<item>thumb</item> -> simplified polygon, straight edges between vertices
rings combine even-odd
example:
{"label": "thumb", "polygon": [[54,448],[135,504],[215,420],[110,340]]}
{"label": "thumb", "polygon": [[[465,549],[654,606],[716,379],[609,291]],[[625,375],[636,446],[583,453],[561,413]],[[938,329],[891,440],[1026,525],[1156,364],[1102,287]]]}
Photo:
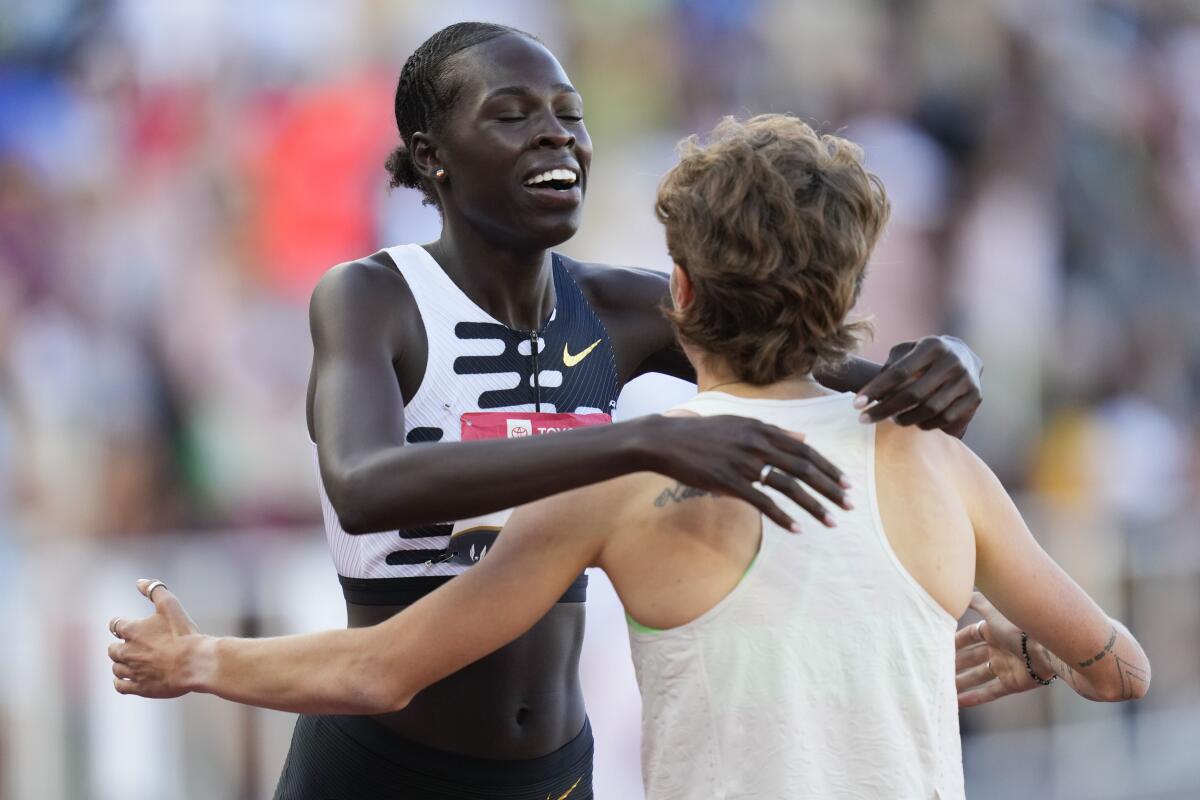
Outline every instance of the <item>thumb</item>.
{"label": "thumb", "polygon": [[136,582],[138,590],[153,603],[157,612],[163,615],[177,632],[181,629],[195,631],[195,625],[185,611],[176,596],[167,588],[166,584],[159,580],[143,578]]}
{"label": "thumb", "polygon": [[970,608],[981,614],[987,614],[991,609],[991,604],[982,593],[975,591],[972,595],[969,605]]}

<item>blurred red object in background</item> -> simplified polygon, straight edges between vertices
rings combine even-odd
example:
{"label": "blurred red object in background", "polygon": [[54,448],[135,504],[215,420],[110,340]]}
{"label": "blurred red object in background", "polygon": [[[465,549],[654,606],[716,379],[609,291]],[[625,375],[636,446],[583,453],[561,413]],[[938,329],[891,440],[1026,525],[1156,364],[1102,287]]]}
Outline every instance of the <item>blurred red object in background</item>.
{"label": "blurred red object in background", "polygon": [[383,164],[395,136],[390,110],[391,76],[360,74],[346,80],[305,89],[276,106],[270,97],[260,96],[252,113],[267,111],[268,121],[250,149],[251,207],[255,216],[255,261],[270,284],[288,296],[305,302],[318,280],[331,265],[372,251],[375,239],[374,203],[387,178]]}

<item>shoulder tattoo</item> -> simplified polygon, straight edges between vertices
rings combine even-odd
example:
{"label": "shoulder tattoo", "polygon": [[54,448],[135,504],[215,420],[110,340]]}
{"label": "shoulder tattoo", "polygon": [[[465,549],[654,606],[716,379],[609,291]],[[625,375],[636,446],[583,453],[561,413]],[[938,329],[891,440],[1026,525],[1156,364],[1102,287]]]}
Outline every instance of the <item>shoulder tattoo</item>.
{"label": "shoulder tattoo", "polygon": [[694,498],[712,496],[711,492],[693,487],[677,482],[674,487],[665,489],[655,498],[654,505],[659,508],[664,507],[670,503],[680,503]]}

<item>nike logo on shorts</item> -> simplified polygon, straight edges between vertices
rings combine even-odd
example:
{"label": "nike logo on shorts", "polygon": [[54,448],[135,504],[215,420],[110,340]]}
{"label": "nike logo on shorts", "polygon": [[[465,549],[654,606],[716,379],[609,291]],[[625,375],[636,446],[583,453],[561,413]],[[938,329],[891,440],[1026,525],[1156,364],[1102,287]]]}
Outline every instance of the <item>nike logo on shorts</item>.
{"label": "nike logo on shorts", "polygon": [[[582,774],[572,786],[568,789],[566,793],[562,794],[557,800],[566,800],[568,797],[579,784],[582,780]],[[551,800],[548,794],[547,796],[547,800]],[[585,356],[587,351],[586,350],[584,354]],[[588,348],[589,350],[592,348]]]}

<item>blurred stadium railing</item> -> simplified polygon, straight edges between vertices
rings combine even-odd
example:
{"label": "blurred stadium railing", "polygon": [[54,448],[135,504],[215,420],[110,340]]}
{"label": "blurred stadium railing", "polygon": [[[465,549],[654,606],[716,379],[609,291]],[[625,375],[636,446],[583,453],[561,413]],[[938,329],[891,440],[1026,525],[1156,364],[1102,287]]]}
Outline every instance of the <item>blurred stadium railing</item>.
{"label": "blurred stadium railing", "polygon": [[[193,534],[171,533],[127,543],[59,542],[8,553],[17,568],[3,584],[3,617],[13,628],[8,641],[20,643],[5,661],[4,796],[10,798],[97,800],[261,798],[270,796],[290,738],[293,716],[245,708],[202,695],[164,702],[119,696],[112,690],[105,648],[110,640],[105,626],[110,615],[143,616],[150,608],[131,583],[138,576],[167,576],[201,629],[211,633],[266,636],[344,625],[343,603],[319,528]],[[1200,697],[1195,690],[1195,663],[1174,660],[1195,648],[1200,629],[1200,551],[1166,560],[1130,552],[1127,558],[1097,558],[1077,546],[1077,536],[1059,530],[1045,539],[1052,551],[1103,604],[1137,631],[1155,666],[1154,687],[1144,703],[1116,705],[1090,704],[1059,685],[963,713],[964,749],[969,798],[1180,798],[1200,796]],[[589,624],[582,670],[597,737],[598,797],[640,798],[638,741],[639,708],[620,606],[602,574],[595,574],[589,601]],[[1188,616],[1181,630],[1155,624],[1168,605]],[[1054,527],[1027,508],[1033,524],[1046,530]]]}

